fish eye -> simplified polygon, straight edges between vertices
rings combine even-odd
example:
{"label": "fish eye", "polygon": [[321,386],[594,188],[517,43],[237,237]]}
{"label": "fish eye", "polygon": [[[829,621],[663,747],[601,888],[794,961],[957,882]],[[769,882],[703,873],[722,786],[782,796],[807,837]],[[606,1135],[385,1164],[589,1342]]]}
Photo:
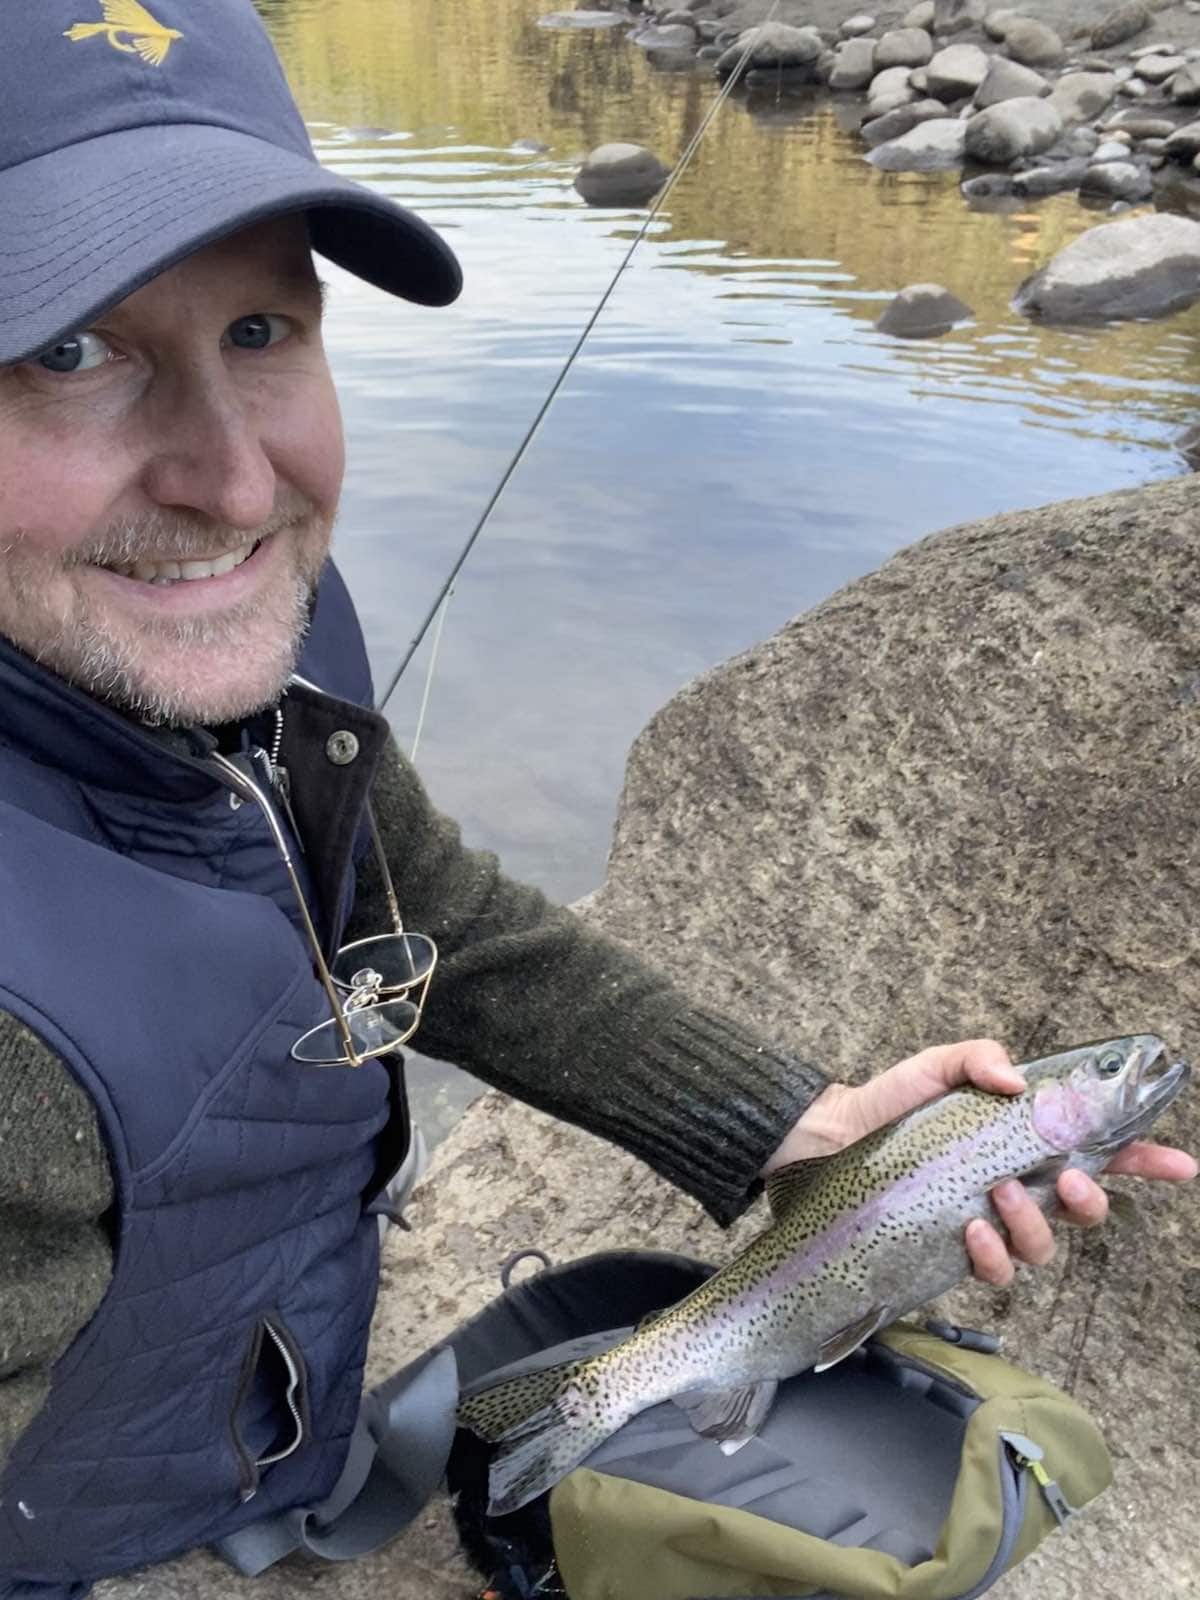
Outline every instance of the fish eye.
{"label": "fish eye", "polygon": [[67,374],[93,369],[103,365],[113,354],[110,346],[100,335],[85,330],[71,334],[31,359],[33,363],[52,373]]}
{"label": "fish eye", "polygon": [[1115,1077],[1124,1067],[1124,1058],[1119,1051],[1106,1051],[1097,1059],[1097,1071],[1104,1077]]}

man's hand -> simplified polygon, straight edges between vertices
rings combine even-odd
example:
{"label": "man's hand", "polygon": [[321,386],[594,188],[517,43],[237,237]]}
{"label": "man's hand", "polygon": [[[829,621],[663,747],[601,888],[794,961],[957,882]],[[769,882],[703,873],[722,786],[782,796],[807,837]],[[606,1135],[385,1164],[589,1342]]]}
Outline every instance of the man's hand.
{"label": "man's hand", "polygon": [[[988,1092],[1015,1094],[1024,1090],[1024,1082],[1001,1043],[985,1039],[931,1047],[899,1063],[860,1087],[831,1083],[802,1116],[764,1168],[764,1175],[792,1161],[830,1154],[957,1086],[970,1083]],[[1008,1233],[1007,1245],[998,1230],[984,1219],[973,1220],[966,1229],[966,1243],[976,1278],[998,1286],[1012,1282],[1016,1260],[1039,1265],[1051,1260],[1055,1247],[1049,1220],[1019,1182],[1011,1181],[992,1190],[992,1199]],[[1197,1176],[1197,1162],[1184,1151],[1136,1141],[1123,1149],[1106,1168],[1107,1172],[1175,1182],[1189,1181]],[[1109,1202],[1102,1187],[1081,1171],[1068,1170],[1057,1180],[1062,1221],[1088,1227],[1105,1221]]]}

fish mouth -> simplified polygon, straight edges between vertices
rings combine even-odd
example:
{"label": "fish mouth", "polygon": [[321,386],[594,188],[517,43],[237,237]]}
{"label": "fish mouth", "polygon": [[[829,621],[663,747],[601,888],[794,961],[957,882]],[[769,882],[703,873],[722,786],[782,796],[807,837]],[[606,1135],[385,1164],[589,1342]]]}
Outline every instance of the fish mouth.
{"label": "fish mouth", "polygon": [[1186,1060],[1170,1062],[1165,1043],[1154,1036],[1146,1036],[1127,1079],[1121,1119],[1106,1130],[1102,1137],[1088,1147],[1089,1151],[1099,1154],[1112,1153],[1142,1134],[1169,1108],[1190,1079],[1191,1067]]}

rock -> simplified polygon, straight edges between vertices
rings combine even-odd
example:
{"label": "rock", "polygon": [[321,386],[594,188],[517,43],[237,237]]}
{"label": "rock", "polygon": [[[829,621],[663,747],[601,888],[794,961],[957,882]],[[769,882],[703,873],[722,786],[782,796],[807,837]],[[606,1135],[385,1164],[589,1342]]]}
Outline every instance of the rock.
{"label": "rock", "polygon": [[1050,100],[1065,125],[1091,121],[1109,106],[1116,97],[1120,85],[1112,74],[1066,73],[1054,87]]}
{"label": "rock", "polygon": [[545,29],[590,29],[607,28],[628,23],[629,19],[627,13],[596,10],[580,10],[550,13],[537,18],[536,26]]}
{"label": "rock", "polygon": [[1153,181],[1148,171],[1127,160],[1113,160],[1090,166],[1083,176],[1080,186],[1080,196],[1109,198],[1132,204],[1148,198],[1153,191]]}
{"label": "rock", "polygon": [[1021,157],[1037,155],[1051,147],[1063,132],[1062,121],[1049,99],[1029,97],[1005,101],[973,115],[966,124],[966,155],[984,165],[1007,165]]}
{"label": "rock", "polygon": [[663,25],[680,25],[688,27],[695,32],[699,32],[699,22],[693,13],[683,10],[674,10],[665,14],[661,19]]}
{"label": "rock", "polygon": [[1003,38],[1004,48],[1009,57],[1024,65],[1037,67],[1059,65],[1065,57],[1065,51],[1059,35],[1047,25],[1033,19],[1017,16],[1007,22]]}
{"label": "rock", "polygon": [[1128,160],[1129,154],[1129,144],[1113,139],[1099,145],[1092,156],[1092,163],[1097,164],[1114,160]]}
{"label": "rock", "polygon": [[899,29],[882,34],[875,47],[875,66],[877,72],[890,68],[901,67],[911,68],[922,66],[929,62],[933,54],[933,45],[929,34],[921,29]]}
{"label": "rock", "polygon": [[518,138],[509,147],[510,153],[528,155],[537,155],[546,153],[551,148],[549,144],[532,138]]}
{"label": "rock", "polygon": [[876,26],[876,17],[864,14],[859,14],[848,18],[842,22],[838,30],[841,38],[847,40],[856,38],[873,32]]}
{"label": "rock", "polygon": [[823,46],[821,38],[814,30],[794,27],[784,23],[772,22],[744,31],[722,55],[716,65],[717,74],[726,78],[734,71],[754,36],[755,42],[747,61],[747,68],[796,67],[814,66],[821,54]]}
{"label": "rock", "polygon": [[610,143],[597,148],[588,157],[574,181],[574,188],[590,206],[640,206],[653,197],[669,175],[669,170],[649,149],[630,143]]}
{"label": "rock", "polygon": [[903,67],[893,67],[880,72],[873,78],[868,90],[868,98],[873,101],[906,91],[911,93],[909,81],[910,69]]}
{"label": "rock", "polygon": [[977,27],[982,23],[986,8],[985,0],[935,0],[933,30],[937,35],[946,35]]}
{"label": "rock", "polygon": [[837,47],[834,61],[828,76],[828,86],[835,91],[862,89],[870,83],[874,74],[875,42],[866,38],[852,38],[844,41]]}
{"label": "rock", "polygon": [[971,309],[940,285],[921,283],[907,287],[895,296],[876,323],[878,331],[897,337],[916,338],[932,337],[943,334],[959,322],[974,317]]}
{"label": "rock", "polygon": [[628,36],[629,40],[648,52],[692,52],[697,42],[697,36],[692,26],[684,24],[666,25],[647,24]]}
{"label": "rock", "polygon": [[1107,50],[1125,42],[1149,26],[1151,19],[1149,8],[1141,3],[1125,4],[1110,12],[1091,32],[1091,44],[1094,49]]}
{"label": "rock", "polygon": [[961,194],[970,201],[1003,199],[1015,194],[1015,181],[1012,175],[1000,172],[981,174],[964,181],[960,186]]}
{"label": "rock", "polygon": [[1190,162],[1200,150],[1200,120],[1171,131],[1166,137],[1165,152],[1169,159],[1185,162]]}
{"label": "rock", "polygon": [[[731,1006],[837,1076],[863,1076],[933,1040],[995,1034],[1021,1059],[1149,1020],[1185,1051],[1200,1037],[1194,779],[1199,757],[1194,646],[1200,614],[1200,485],[1187,476],[1147,488],[990,519],[927,539],[685,690],[654,719],[633,750],[598,922],[652,957],[708,1004]],[[1113,1184],[1137,1192],[1138,1221],[1091,1231],[1062,1229],[1049,1267],[1021,1269],[1009,1292],[973,1285],[955,1293],[949,1321],[1005,1332],[1009,1357],[1064,1386],[1097,1418],[1116,1455],[1117,1485],[997,1586],[1005,1600],[1194,1600],[1200,1581],[1193,1497],[1200,1404],[1195,1382],[1200,1186]],[[621,1242],[705,1254],[715,1229],[694,1240],[684,1229],[695,1209],[595,1142],[564,1128],[561,1143],[532,1111],[502,1122],[485,1101],[430,1182],[416,1232],[399,1240],[390,1258],[412,1263],[394,1296],[420,1288],[422,1307],[449,1293],[459,1317],[490,1292],[445,1253],[454,1209],[438,1191],[443,1169],[474,1232],[501,1211],[487,1244],[496,1261],[519,1229],[503,1224],[537,1178],[549,1221],[536,1240],[558,1260]],[[1155,1135],[1200,1150],[1200,1095],[1193,1084]],[[728,1261],[737,1241],[720,1241],[718,1259]]]}
{"label": "rock", "polygon": [[1009,99],[1048,95],[1051,91],[1051,84],[1034,70],[1002,56],[991,57],[986,74],[975,96],[976,109],[983,109]]}
{"label": "rock", "polygon": [[1120,91],[1121,95],[1127,98],[1139,100],[1149,95],[1149,86],[1136,76],[1121,84]]}
{"label": "rock", "polygon": [[923,122],[948,117],[947,108],[940,102],[928,100],[917,100],[862,123],[859,134],[870,148],[875,148],[882,144],[899,138]]}
{"label": "rock", "polygon": [[964,164],[965,124],[955,118],[945,117],[923,122],[900,137],[871,150],[865,159],[882,171],[914,171],[918,172],[951,170]]}
{"label": "rock", "polygon": [[914,27],[932,31],[936,12],[934,0],[923,0],[902,17],[901,26],[906,28]]}
{"label": "rock", "polygon": [[919,67],[911,70],[909,80],[909,87],[919,96],[924,97],[928,96],[929,90],[928,75],[927,68]]}
{"label": "rock", "polygon": [[1185,68],[1186,64],[1182,56],[1159,56],[1155,55],[1139,61],[1137,69],[1138,74],[1143,80],[1153,84],[1159,84],[1174,76]]}
{"label": "rock", "polygon": [[934,55],[926,70],[928,93],[935,98],[949,101],[971,96],[978,90],[988,75],[991,59],[981,48],[970,44],[957,44],[943,48]]}
{"label": "rock", "polygon": [[1103,130],[1107,133],[1118,130],[1127,132],[1136,140],[1147,138],[1167,138],[1176,130],[1176,124],[1164,118],[1152,116],[1141,110],[1130,108],[1118,112],[1103,123]]}
{"label": "rock", "polygon": [[897,109],[901,109],[915,102],[917,98],[916,91],[910,88],[905,88],[871,99],[868,106],[867,115],[869,119],[875,120]]}
{"label": "rock", "polygon": [[1090,164],[1088,157],[1077,157],[1048,165],[1029,168],[1015,175],[1012,180],[1013,192],[1024,198],[1043,198],[1054,194],[1072,191],[1078,188]]}
{"label": "rock", "polygon": [[1185,105],[1200,103],[1200,64],[1186,65],[1175,77],[1170,86],[1170,94],[1175,103]]}
{"label": "rock", "polygon": [[1069,158],[1092,155],[1101,142],[1100,135],[1091,127],[1079,127],[1067,130],[1063,137],[1052,149],[1054,157]]}
{"label": "rock", "polygon": [[1012,21],[1020,19],[1024,14],[1014,8],[1002,8],[987,13],[983,23],[983,28],[988,37],[997,42],[1003,41],[1007,27]]}
{"label": "rock", "polygon": [[1129,58],[1132,62],[1137,62],[1149,56],[1162,55],[1173,55],[1179,53],[1173,44],[1165,42],[1160,42],[1143,46],[1128,52]]}
{"label": "rock", "polygon": [[1164,213],[1099,226],[1088,231],[1061,250],[1044,269],[1028,278],[1020,287],[1013,303],[1015,308],[1034,319],[1062,323],[1158,316],[1183,308],[1200,298],[1200,222]]}

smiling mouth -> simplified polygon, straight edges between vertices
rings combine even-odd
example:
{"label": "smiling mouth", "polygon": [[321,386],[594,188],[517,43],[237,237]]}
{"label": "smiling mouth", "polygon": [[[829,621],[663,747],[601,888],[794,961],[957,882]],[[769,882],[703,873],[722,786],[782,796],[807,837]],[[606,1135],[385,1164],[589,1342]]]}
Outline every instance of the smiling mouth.
{"label": "smiling mouth", "polygon": [[124,578],[159,586],[168,586],[180,583],[222,577],[239,567],[258,551],[264,541],[260,538],[248,542],[236,549],[210,559],[154,560],[143,559],[132,562],[117,562],[102,565],[102,569]]}

